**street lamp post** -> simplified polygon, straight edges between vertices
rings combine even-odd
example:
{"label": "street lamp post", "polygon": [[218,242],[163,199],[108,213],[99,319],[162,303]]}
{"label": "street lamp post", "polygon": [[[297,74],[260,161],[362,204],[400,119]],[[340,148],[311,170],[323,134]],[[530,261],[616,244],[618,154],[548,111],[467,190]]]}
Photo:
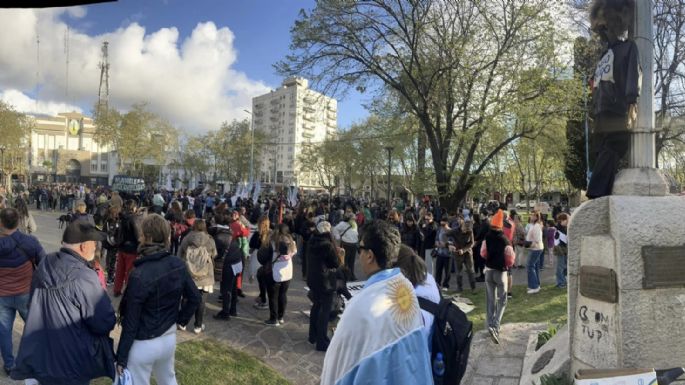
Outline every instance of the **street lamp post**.
{"label": "street lamp post", "polygon": [[387,185],[387,200],[388,209],[389,211],[392,207],[391,202],[391,187],[390,189],[391,183],[391,156],[393,149],[393,147],[389,146],[384,148],[388,151],[388,164]]}
{"label": "street lamp post", "polygon": [[254,173],[253,169],[254,165],[254,127],[253,116],[252,112],[246,109],[243,111],[247,113],[250,115],[250,123],[251,139],[250,148],[251,146],[250,155],[250,161],[249,178],[249,182],[252,183],[254,182]]}
{"label": "street lamp post", "polygon": [[5,176],[5,172],[4,155],[6,148],[6,146],[4,145],[0,145],[1,161],[0,166],[2,173],[2,179],[0,179],[0,185],[4,186]]}

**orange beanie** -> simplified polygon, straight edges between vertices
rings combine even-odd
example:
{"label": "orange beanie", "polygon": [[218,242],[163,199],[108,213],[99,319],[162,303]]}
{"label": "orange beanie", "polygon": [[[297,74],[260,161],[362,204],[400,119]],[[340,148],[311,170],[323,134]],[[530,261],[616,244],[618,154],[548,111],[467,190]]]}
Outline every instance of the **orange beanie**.
{"label": "orange beanie", "polygon": [[501,209],[499,209],[495,214],[490,221],[490,227],[493,228],[498,229],[502,229],[503,227],[503,220],[504,218],[503,213]]}

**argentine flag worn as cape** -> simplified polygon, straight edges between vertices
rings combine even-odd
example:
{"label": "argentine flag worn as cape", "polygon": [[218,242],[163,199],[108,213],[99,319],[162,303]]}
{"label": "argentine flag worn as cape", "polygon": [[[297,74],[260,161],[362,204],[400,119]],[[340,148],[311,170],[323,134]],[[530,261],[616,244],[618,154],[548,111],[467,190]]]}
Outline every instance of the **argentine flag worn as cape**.
{"label": "argentine flag worn as cape", "polygon": [[321,379],[321,385],[357,385],[361,384],[376,385],[429,385],[433,383],[427,340],[422,332],[423,324],[421,313],[412,285],[396,268],[375,273],[367,282],[363,290],[348,303],[326,353]]}

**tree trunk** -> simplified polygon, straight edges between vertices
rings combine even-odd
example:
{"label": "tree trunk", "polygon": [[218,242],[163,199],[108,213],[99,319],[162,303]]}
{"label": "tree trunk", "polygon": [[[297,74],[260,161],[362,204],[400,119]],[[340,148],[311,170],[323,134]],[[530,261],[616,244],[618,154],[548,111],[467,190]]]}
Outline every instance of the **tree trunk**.
{"label": "tree trunk", "polygon": [[425,172],[426,150],[426,132],[422,129],[418,129],[418,138],[417,142],[418,146],[417,167],[417,177],[420,182],[419,184],[419,189],[416,193],[423,195],[424,191],[422,187],[425,180]]}

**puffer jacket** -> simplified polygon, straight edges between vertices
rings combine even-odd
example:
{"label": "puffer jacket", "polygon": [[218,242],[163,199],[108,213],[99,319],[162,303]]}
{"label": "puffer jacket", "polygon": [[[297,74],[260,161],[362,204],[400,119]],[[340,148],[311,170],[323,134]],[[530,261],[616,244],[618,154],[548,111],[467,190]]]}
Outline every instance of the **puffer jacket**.
{"label": "puffer jacket", "polygon": [[61,385],[73,384],[104,376],[114,379],[114,358],[112,342],[108,335],[114,327],[116,320],[111,301],[101,286],[96,272],[89,266],[87,262],[72,250],[63,248],[58,252],[47,255],[37,268],[34,274],[28,317],[17,356],[16,365],[11,374],[12,378],[16,380],[35,378],[41,383]]}
{"label": "puffer jacket", "polygon": [[[214,259],[217,255],[216,245],[214,239],[207,233],[200,231],[191,231],[183,240],[180,245],[178,255],[181,259],[187,263],[190,263],[185,256],[189,248],[204,248],[209,253],[211,266],[207,275],[203,277],[194,277],[193,279],[198,287],[209,286],[213,285],[214,281],[214,276],[213,272],[214,268],[213,263]],[[196,271],[203,267],[198,265],[197,269],[191,269]]]}
{"label": "puffer jacket", "polygon": [[165,250],[146,254],[143,248],[141,257],[134,261],[135,268],[130,274],[126,290],[120,306],[122,319],[122,331],[117,353],[117,363],[126,367],[129,353],[134,340],[149,340],[160,336],[176,323],[187,324],[201,300],[201,294],[192,279],[184,262]]}

